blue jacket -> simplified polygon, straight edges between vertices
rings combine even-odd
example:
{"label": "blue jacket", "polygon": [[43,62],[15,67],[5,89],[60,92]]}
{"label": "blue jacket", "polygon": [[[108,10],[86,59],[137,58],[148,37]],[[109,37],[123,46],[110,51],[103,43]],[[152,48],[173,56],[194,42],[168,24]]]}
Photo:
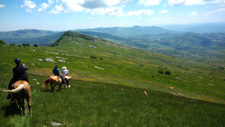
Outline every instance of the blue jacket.
{"label": "blue jacket", "polygon": [[54,68],[53,71],[54,75],[60,76],[59,75],[60,73],[58,68]]}

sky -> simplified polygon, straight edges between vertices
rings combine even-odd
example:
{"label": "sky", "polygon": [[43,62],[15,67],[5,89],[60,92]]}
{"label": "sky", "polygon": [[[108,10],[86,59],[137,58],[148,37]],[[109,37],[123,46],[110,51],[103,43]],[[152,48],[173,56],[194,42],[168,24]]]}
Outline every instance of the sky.
{"label": "sky", "polygon": [[9,31],[27,29],[36,29],[45,30],[60,31],[80,29],[94,28],[103,27],[129,27],[137,25],[142,26],[156,26],[174,24],[183,24],[204,23],[225,22],[225,0],[0,0],[0,31]]}

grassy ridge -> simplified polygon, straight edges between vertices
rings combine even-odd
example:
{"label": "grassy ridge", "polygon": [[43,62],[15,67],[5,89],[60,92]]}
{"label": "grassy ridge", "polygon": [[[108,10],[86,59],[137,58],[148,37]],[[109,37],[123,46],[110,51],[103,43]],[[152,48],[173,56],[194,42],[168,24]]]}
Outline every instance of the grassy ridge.
{"label": "grassy ridge", "polygon": [[[62,37],[58,46],[54,47],[26,47],[8,46],[0,45],[1,50],[0,69],[1,74],[0,88],[7,88],[8,83],[12,76],[11,70],[15,65],[13,59],[18,57],[29,67],[28,74],[31,84],[32,93],[33,117],[20,117],[18,110],[15,104],[10,105],[6,98],[6,93],[0,93],[1,102],[0,107],[0,123],[4,126],[51,126],[52,121],[61,123],[65,126],[162,126],[220,126],[224,126],[224,118],[225,108],[224,104],[215,104],[218,103],[224,103],[225,98],[224,89],[224,71],[214,68],[209,67],[209,65],[201,64],[174,58],[159,54],[148,52],[126,47],[102,40],[91,38],[91,41],[81,37],[77,38],[71,37]],[[43,91],[41,88],[42,83],[50,75],[55,64],[58,64],[60,68],[66,65],[72,75],[71,88],[53,93],[48,91]],[[169,70],[172,74],[168,75],[158,73],[159,69],[165,71]],[[54,62],[47,62],[46,58],[54,59]],[[143,94],[145,89],[149,95]],[[195,100],[189,99],[194,98]]]}
{"label": "grassy ridge", "polygon": [[[19,57],[30,69],[27,73],[39,75],[52,75],[52,69],[56,63],[59,67],[66,66],[68,67],[74,79],[86,81],[110,83],[115,84],[121,84],[134,87],[148,89],[152,89],[177,95],[181,95],[187,97],[220,103],[224,103],[225,98],[224,89],[224,71],[217,68],[213,68],[208,65],[177,59],[163,55],[126,47],[91,37],[92,41],[81,38],[68,37],[62,36],[58,47],[36,47],[38,48],[31,47],[27,48],[14,46],[15,47],[6,46],[2,46],[1,53],[4,59],[1,59],[1,68],[8,71],[14,66],[13,58]],[[170,71],[173,74],[169,75],[157,73],[161,69]],[[46,62],[46,58],[54,59],[54,62]],[[60,62],[60,60],[64,60],[64,62]]]}

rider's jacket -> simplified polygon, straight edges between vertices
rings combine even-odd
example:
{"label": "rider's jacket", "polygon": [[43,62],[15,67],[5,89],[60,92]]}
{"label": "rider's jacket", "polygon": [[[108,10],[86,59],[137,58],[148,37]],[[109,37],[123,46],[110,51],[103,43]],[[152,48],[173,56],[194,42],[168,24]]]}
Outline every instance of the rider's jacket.
{"label": "rider's jacket", "polygon": [[27,74],[25,70],[29,70],[28,69],[27,67],[22,65],[23,64],[19,64],[14,68],[13,69],[13,78],[16,79],[28,79],[28,78]]}
{"label": "rider's jacket", "polygon": [[58,68],[54,68],[53,71],[54,75],[60,76],[59,75],[60,73]]}

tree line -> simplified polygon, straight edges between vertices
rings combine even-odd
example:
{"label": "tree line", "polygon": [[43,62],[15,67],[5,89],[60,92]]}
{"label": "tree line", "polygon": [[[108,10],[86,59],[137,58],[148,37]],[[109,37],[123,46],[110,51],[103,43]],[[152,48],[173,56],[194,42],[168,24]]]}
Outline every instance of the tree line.
{"label": "tree line", "polygon": [[[24,44],[19,44],[17,45],[19,47],[23,46],[24,47],[29,47],[31,45],[28,43],[22,43]],[[6,44],[7,45],[7,43],[2,40],[0,40],[0,44]],[[8,45],[12,46],[16,46],[16,45],[17,44],[8,44]],[[38,47],[38,44],[35,44],[32,46],[37,47]]]}

